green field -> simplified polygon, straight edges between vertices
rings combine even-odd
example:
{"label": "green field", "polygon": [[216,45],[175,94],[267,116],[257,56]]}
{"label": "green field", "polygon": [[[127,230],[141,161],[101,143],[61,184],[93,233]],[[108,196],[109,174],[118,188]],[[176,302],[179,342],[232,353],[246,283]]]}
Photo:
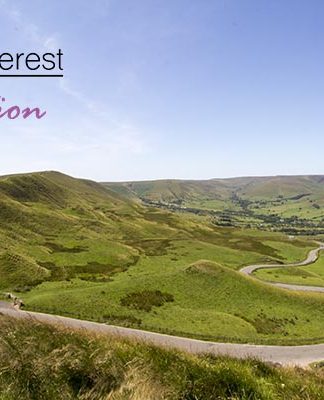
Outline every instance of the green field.
{"label": "green field", "polygon": [[[297,343],[323,340],[323,323],[324,299],[321,295],[293,294],[282,290],[278,290],[247,278],[232,270],[215,263],[202,261],[194,263],[172,262],[174,252],[167,256],[158,256],[154,259],[144,258],[126,272],[115,275],[111,282],[96,283],[75,279],[68,282],[48,282],[40,285],[23,296],[29,309],[72,316],[120,325],[140,327],[145,329],[216,340],[247,341],[277,343]],[[157,305],[147,296],[157,291],[171,295],[174,300]],[[124,306],[123,301],[130,294],[137,294],[137,300]],[[144,306],[148,303],[153,305],[149,312]]]}
{"label": "green field", "polygon": [[262,279],[268,281],[302,285],[319,286],[324,287],[324,255],[322,251],[320,256],[318,260],[314,263],[308,266],[300,267],[277,268],[269,270],[257,270],[254,274],[257,278]]}
{"label": "green field", "polygon": [[310,240],[288,237],[283,234],[267,231],[215,226],[208,216],[185,213],[174,213],[144,206],[94,182],[76,179],[54,172],[0,177],[0,289],[4,292],[13,292],[23,300],[27,309],[52,313],[192,337],[227,341],[269,343],[310,343],[323,341],[324,323],[323,319],[324,297],[319,294],[294,293],[270,287],[263,283],[241,275],[238,271],[242,266],[259,263],[287,263],[303,259],[316,244]]}

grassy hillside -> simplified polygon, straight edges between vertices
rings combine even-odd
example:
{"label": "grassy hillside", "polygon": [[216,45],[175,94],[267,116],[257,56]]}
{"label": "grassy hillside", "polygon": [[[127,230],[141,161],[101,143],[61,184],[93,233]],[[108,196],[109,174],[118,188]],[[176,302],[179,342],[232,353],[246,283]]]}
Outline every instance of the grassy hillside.
{"label": "grassy hillside", "polygon": [[156,181],[115,183],[106,183],[105,186],[132,198],[136,197],[149,204],[166,208],[197,213],[209,212],[215,219],[215,223],[219,225],[250,226],[266,228],[273,228],[292,233],[310,233],[315,234],[324,233],[324,176],[292,176],[254,177],[223,179],[215,179],[203,181],[164,180]]}
{"label": "grassy hillside", "polygon": [[[324,299],[322,295],[289,292],[273,288],[230,269],[209,261],[198,261],[193,263],[171,262],[172,254],[159,256],[154,260],[147,258],[141,260],[127,272],[116,275],[111,282],[88,282],[76,279],[70,282],[51,282],[42,284],[30,292],[24,294],[23,298],[29,309],[92,320],[191,337],[221,341],[272,343],[307,343],[323,341],[323,326]],[[188,260],[195,255],[187,256]]]}
{"label": "grassy hillside", "polygon": [[[135,205],[112,192],[93,182],[74,179],[65,175],[53,172],[32,174],[11,176],[0,178],[0,248],[1,270],[6,272],[6,279],[9,279],[11,286],[15,284],[19,287],[43,280],[50,275],[54,279],[60,279],[80,273],[86,273],[93,268],[92,263],[97,264],[96,268],[108,272],[115,268],[122,269],[137,261],[137,252],[119,239],[123,237],[125,229],[122,219],[136,221],[141,217]],[[16,264],[16,271],[21,270],[21,265],[25,266],[24,271],[31,277],[28,281],[17,272],[13,280],[13,273]],[[9,285],[3,278],[0,283],[1,288]],[[116,239],[116,243],[111,243],[111,239]],[[141,221],[141,226],[145,226],[145,222]],[[81,264],[80,270],[76,267]]]}
{"label": "grassy hillside", "polygon": [[117,339],[116,337],[95,337],[34,323],[17,321],[13,324],[6,318],[0,316],[0,400],[27,400],[78,399],[99,400],[103,399],[122,400],[212,400],[216,399],[257,400],[293,399],[298,400],[323,400],[324,375],[320,367],[310,370],[279,368],[252,359],[241,361],[225,358],[206,356],[197,357],[170,350],[165,350],[135,342]]}
{"label": "grassy hillside", "polygon": [[324,324],[323,317],[324,296],[292,293],[273,289],[242,276],[236,272],[240,267],[252,263],[275,262],[283,263],[303,259],[314,243],[300,239],[293,239],[279,233],[256,231],[248,229],[218,227],[206,216],[183,213],[174,213],[144,206],[94,182],[76,179],[54,172],[0,177],[0,290],[15,292],[25,303],[27,308],[117,324],[190,336],[227,340],[285,343],[317,342],[323,339]]}

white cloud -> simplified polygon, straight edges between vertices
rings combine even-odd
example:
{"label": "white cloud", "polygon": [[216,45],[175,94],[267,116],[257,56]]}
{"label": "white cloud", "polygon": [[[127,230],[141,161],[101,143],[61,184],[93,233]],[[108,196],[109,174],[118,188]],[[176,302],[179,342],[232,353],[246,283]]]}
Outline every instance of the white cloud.
{"label": "white cloud", "polygon": [[58,50],[58,44],[57,33],[49,35],[46,35],[40,32],[39,28],[34,24],[26,20],[26,19],[18,8],[14,5],[12,5],[12,1],[9,6],[9,4],[6,0],[2,0],[1,5],[6,6],[3,11],[7,16],[15,25],[16,30],[21,31],[24,37],[30,41],[44,48],[48,51]]}

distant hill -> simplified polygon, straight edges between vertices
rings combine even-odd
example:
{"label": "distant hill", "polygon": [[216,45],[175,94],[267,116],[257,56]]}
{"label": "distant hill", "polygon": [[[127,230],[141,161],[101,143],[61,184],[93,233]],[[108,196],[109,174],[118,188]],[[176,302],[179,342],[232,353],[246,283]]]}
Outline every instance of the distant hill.
{"label": "distant hill", "polygon": [[226,199],[230,197],[235,193],[251,199],[265,198],[274,199],[280,196],[287,198],[293,197],[302,194],[322,195],[324,198],[324,175],[312,175],[310,176],[290,176],[248,177],[221,179],[201,180],[163,180],[141,181],[114,183],[104,183],[105,186],[128,195],[130,197],[138,196],[154,200],[168,201],[204,199]]}
{"label": "distant hill", "polygon": [[139,199],[145,202],[171,208],[192,209],[191,211],[206,210],[218,212],[220,223],[227,223],[234,224],[243,219],[246,223],[254,225],[267,224],[278,227],[281,218],[285,230],[288,226],[305,225],[305,221],[312,221],[307,227],[309,231],[321,227],[324,222],[324,175],[310,175],[308,176],[283,176],[261,177],[249,177],[203,180],[165,180],[113,183],[104,183],[105,187],[134,199]]}

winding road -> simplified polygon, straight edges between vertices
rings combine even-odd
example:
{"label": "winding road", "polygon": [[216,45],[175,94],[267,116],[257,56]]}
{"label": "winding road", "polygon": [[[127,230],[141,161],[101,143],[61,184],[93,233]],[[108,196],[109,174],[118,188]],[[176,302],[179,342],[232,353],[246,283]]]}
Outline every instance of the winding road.
{"label": "winding road", "polygon": [[[253,276],[253,272],[262,269],[283,268],[292,267],[296,267],[305,266],[314,263],[318,258],[321,250],[324,250],[324,244],[319,242],[318,241],[319,247],[315,249],[310,251],[306,259],[300,262],[288,264],[273,264],[255,265],[251,265],[241,268],[240,272],[244,274],[252,277],[259,280],[257,277]],[[262,282],[272,286],[278,287],[282,288],[296,291],[297,290],[301,291],[314,292],[319,292],[324,293],[324,287],[311,286],[291,284],[280,283],[272,282],[261,280]]]}
{"label": "winding road", "polygon": [[[169,348],[173,348],[195,354],[207,353],[215,355],[226,355],[237,358],[255,357],[267,362],[277,363],[288,366],[296,366],[305,367],[311,363],[324,360],[324,344],[307,345],[299,346],[277,346],[244,344],[224,343],[212,342],[186,338],[122,327],[87,321],[36,312],[23,311],[15,308],[7,302],[0,302],[0,314],[9,316],[18,319],[27,319],[58,326],[62,326],[71,329],[106,335],[136,339],[147,343]],[[320,247],[309,252],[308,257],[301,263],[290,264],[285,266],[300,266],[307,265],[315,261],[318,257],[320,250],[324,250],[324,244],[320,244]],[[241,272],[247,275],[251,275],[255,270],[263,268],[272,268],[283,267],[283,265],[253,265],[241,269]],[[268,283],[272,285],[284,287],[288,289],[313,291],[314,287],[278,284]],[[318,291],[323,291],[324,288],[314,288]]]}

